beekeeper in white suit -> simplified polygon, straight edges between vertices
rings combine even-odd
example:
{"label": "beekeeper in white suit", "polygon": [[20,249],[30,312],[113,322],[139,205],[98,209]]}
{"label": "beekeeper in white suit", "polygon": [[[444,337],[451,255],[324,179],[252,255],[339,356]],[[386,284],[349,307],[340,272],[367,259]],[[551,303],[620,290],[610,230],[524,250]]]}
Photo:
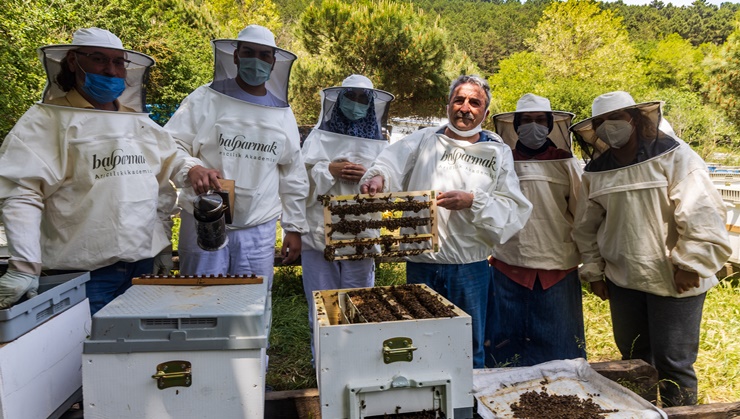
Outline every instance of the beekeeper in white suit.
{"label": "beekeeper in white suit", "polygon": [[718,283],[715,274],[729,258],[731,251],[728,234],[725,228],[726,210],[721,196],[713,185],[704,162],[687,144],[671,134],[670,126],[662,124],[661,101],[637,103],[627,92],[617,91],[598,96],[592,104],[592,117],[570,127],[585,153],[591,158],[584,170],[581,191],[575,218],[573,237],[582,255],[581,277],[600,298],[609,300],[615,341],[624,359],[642,359],[656,367],[659,376],[663,406],[690,405],[697,403],[697,378],[693,367],[699,348],[701,318],[706,292]]}
{"label": "beekeeper in white suit", "polygon": [[[90,270],[92,276],[85,288],[93,314],[130,286],[132,277],[151,273],[155,256],[162,253],[166,257],[170,246],[167,221],[174,202],[169,180],[179,171],[186,173],[198,163],[178,151],[173,139],[144,113],[144,81],[154,60],[146,55],[123,48],[121,40],[107,30],[86,27],[75,32],[71,44],[46,46],[39,49],[39,56],[47,73],[47,83],[42,100],[27,111],[6,137],[0,150],[0,198],[11,258],[7,273],[0,278],[0,308],[6,308],[25,295],[31,298],[36,292],[42,267],[63,270]],[[159,197],[159,189],[170,193]]]}
{"label": "beekeeper in white suit", "polygon": [[[320,195],[339,195],[356,194],[359,189],[359,181],[378,155],[388,144],[381,131],[386,126],[390,102],[394,99],[393,95],[385,91],[374,89],[372,82],[365,76],[355,74],[346,78],[340,87],[327,88],[321,92],[322,106],[320,119],[305,141],[302,150],[310,182],[310,192],[307,205],[307,215],[309,226],[309,233],[303,236],[301,259],[303,270],[303,286],[309,306],[309,324],[312,316],[312,292],[319,290],[370,287],[374,286],[375,270],[374,258],[328,261],[324,255],[325,247],[324,206],[316,199]],[[362,232],[359,237],[379,237],[379,230]]]}
{"label": "beekeeper in white suit", "polygon": [[496,131],[512,149],[515,167],[522,192],[534,206],[526,226],[505,243],[494,246],[491,262],[493,274],[486,328],[487,338],[491,343],[486,348],[486,362],[488,366],[529,366],[552,360],[586,358],[581,288],[577,270],[580,260],[578,249],[571,237],[582,171],[579,161],[571,153],[571,137],[569,129],[573,117],[572,113],[552,110],[548,99],[528,92],[518,100],[515,111],[492,116]]}
{"label": "beekeeper in white suit", "polygon": [[493,245],[505,242],[524,226],[533,207],[521,192],[513,163],[511,149],[505,145],[497,134],[482,129],[482,124],[487,116],[491,97],[489,84],[478,76],[463,75],[451,83],[447,108],[448,124],[419,130],[386,148],[378,157],[361,181],[361,192],[373,194],[384,191],[409,191],[433,189],[437,191],[438,223],[440,251],[407,257],[406,275],[408,283],[425,283],[470,315],[472,319],[473,339],[473,364],[476,369],[484,367],[484,330],[491,271],[487,259]]}
{"label": "beekeeper in white suit", "polygon": [[176,139],[181,148],[202,162],[203,166],[218,170],[223,178],[235,180],[235,197],[233,221],[227,230],[228,244],[217,251],[206,251],[198,248],[193,215],[193,201],[197,195],[211,189],[213,180],[193,183],[181,191],[179,203],[183,210],[179,247],[181,273],[186,274],[257,274],[272,281],[277,220],[279,215],[284,233],[282,254],[284,263],[289,263],[300,257],[301,235],[307,232],[305,203],[308,192],[308,180],[300,150],[300,139],[294,115],[287,103],[288,78],[295,55],[276,46],[273,34],[268,29],[258,25],[249,25],[239,33],[237,39],[219,39],[212,42],[215,58],[214,80],[210,84],[199,87],[185,99],[165,127]]}

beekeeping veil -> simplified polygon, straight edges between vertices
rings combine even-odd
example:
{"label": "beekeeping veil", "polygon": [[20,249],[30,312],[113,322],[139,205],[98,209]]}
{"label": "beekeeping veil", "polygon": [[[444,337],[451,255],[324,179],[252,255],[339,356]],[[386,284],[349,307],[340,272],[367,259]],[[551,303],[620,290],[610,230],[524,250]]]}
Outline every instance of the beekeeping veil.
{"label": "beekeeping veil", "polygon": [[[374,89],[372,82],[365,76],[355,74],[346,78],[340,87],[325,88],[321,93],[322,103],[320,118],[315,128],[335,133],[357,137],[375,139],[384,139],[384,131],[387,131],[387,122],[390,102],[394,100],[394,96],[386,91]],[[365,95],[369,105],[367,113],[362,117],[354,121],[349,119],[340,109],[341,102],[350,100],[346,95],[350,93]]]}
{"label": "beekeeping veil", "polygon": [[123,93],[117,99],[121,105],[131,108],[139,112],[144,112],[146,103],[146,92],[145,85],[148,79],[150,69],[155,63],[154,59],[144,54],[131,50],[124,49],[121,40],[107,30],[94,27],[80,29],[75,32],[71,44],[50,45],[38,48],[38,54],[47,75],[46,85],[42,97],[42,103],[67,95],[58,82],[57,77],[62,70],[62,66],[67,64],[66,58],[69,51],[84,47],[96,47],[107,48],[124,51],[124,58],[130,61],[126,69],[126,75],[125,79],[126,87]]}
{"label": "beekeeping veil", "polygon": [[238,42],[247,42],[266,46],[274,48],[275,60],[269,79],[265,84],[267,90],[283,102],[288,103],[288,89],[290,73],[293,63],[297,57],[292,53],[277,47],[273,33],[268,29],[259,25],[247,25],[238,35],[237,39],[217,39],[212,41],[214,53],[214,83],[220,82],[238,77],[238,67],[234,62],[234,53],[237,48]]}
{"label": "beekeeping veil", "polygon": [[629,93],[622,91],[616,91],[597,96],[592,105],[592,117],[574,124],[570,129],[574,134],[585,155],[592,159],[596,158],[611,147],[596,135],[593,121],[598,118],[602,118],[613,112],[636,109],[642,114],[644,122],[655,127],[656,138],[639,138],[643,140],[655,140],[660,131],[674,138],[673,130],[668,123],[662,120],[662,102],[658,101],[645,102],[637,104]]}
{"label": "beekeeping veil", "polygon": [[505,143],[514,149],[519,137],[517,131],[520,119],[522,114],[528,112],[545,112],[548,117],[548,125],[549,133],[547,137],[560,149],[572,152],[572,142],[569,127],[575,114],[562,111],[552,111],[550,101],[546,98],[529,93],[527,93],[518,100],[515,112],[501,113],[493,116],[493,120],[496,132],[502,137]]}

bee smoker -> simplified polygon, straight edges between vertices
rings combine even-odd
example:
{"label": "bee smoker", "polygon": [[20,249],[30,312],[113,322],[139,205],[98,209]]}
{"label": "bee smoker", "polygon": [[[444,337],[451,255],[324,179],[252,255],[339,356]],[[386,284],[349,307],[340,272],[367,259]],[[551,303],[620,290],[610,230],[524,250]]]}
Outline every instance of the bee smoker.
{"label": "bee smoker", "polygon": [[223,248],[228,242],[228,238],[226,234],[226,214],[228,211],[228,205],[224,203],[224,199],[220,194],[209,191],[196,197],[193,203],[194,210],[193,214],[196,222],[197,245],[205,251],[214,251]]}

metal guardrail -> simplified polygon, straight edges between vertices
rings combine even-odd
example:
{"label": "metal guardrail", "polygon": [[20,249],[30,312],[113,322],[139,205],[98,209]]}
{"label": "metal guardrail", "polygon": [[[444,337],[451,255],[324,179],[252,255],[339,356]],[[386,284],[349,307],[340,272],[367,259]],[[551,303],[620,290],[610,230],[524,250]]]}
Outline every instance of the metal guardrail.
{"label": "metal guardrail", "polygon": [[718,186],[718,191],[719,191],[724,201],[736,204],[740,203],[740,190],[732,189],[726,189]]}

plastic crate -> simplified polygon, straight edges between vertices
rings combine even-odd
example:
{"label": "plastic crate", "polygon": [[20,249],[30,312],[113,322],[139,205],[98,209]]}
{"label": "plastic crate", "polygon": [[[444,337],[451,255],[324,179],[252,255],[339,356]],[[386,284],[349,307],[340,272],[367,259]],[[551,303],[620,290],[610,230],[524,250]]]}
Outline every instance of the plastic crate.
{"label": "plastic crate", "polygon": [[80,272],[39,277],[39,295],[4,310],[0,310],[0,343],[9,342],[24,334],[58,314],[86,299],[85,284],[90,278],[89,272]]}

